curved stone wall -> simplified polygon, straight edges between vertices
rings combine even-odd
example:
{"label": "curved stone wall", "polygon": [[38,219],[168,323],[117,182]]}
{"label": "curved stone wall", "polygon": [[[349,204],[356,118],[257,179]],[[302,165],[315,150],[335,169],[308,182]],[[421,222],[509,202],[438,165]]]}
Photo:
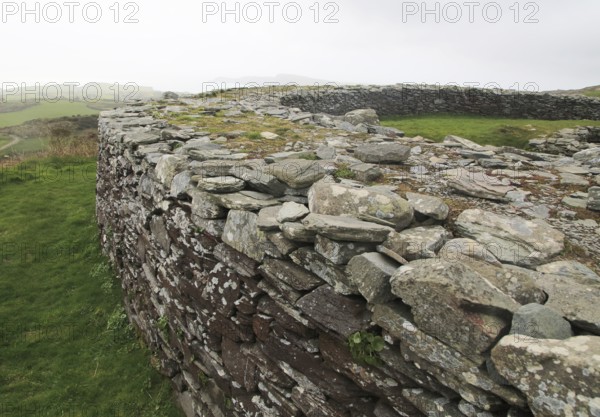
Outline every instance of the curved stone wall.
{"label": "curved stone wall", "polygon": [[402,84],[391,86],[360,86],[326,87],[315,89],[295,89],[281,98],[282,104],[315,113],[320,112],[337,115],[361,108],[374,108],[380,116],[403,116],[441,113],[464,114],[517,118],[546,119],[546,120],[581,119],[596,120],[600,119],[600,99],[577,96],[563,96],[540,93],[531,93],[489,89]]}
{"label": "curved stone wall", "polygon": [[[255,110],[262,121],[266,112],[305,123],[311,117],[268,103],[215,103],[190,100],[184,103],[141,103],[101,114],[97,190],[97,213],[102,245],[114,264],[126,293],[126,310],[148,345],[159,355],[161,371],[171,379],[186,416],[318,416],[337,417],[500,416],[597,415],[599,408],[600,336],[600,285],[596,273],[577,263],[550,263],[564,248],[565,236],[545,223],[498,215],[476,208],[485,206],[475,197],[467,206],[471,207],[449,222],[449,207],[438,197],[407,193],[404,199],[384,186],[367,187],[356,181],[342,180],[340,167],[369,182],[381,175],[379,165],[363,161],[386,161],[385,173],[423,151],[453,156],[464,165],[465,155],[492,153],[458,137],[444,145],[371,135],[372,143],[358,146],[352,153],[362,161],[341,155],[334,160],[332,148],[275,154],[257,160],[222,145],[240,132],[210,134],[199,129],[175,127],[153,116],[185,113],[188,120],[223,117],[223,126]],[[457,171],[456,188],[493,201],[513,189],[501,183],[494,185],[453,167],[451,158],[437,158],[433,163],[449,168],[438,179]],[[348,134],[330,139],[340,152],[350,147]],[[530,160],[511,151],[507,159]],[[540,165],[530,164],[540,177]]]}

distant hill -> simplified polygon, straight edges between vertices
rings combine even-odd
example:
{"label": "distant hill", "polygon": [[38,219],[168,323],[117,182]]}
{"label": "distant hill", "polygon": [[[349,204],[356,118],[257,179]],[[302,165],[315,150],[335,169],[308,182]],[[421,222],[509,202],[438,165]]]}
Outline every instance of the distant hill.
{"label": "distant hill", "polygon": [[575,90],[559,90],[549,91],[547,92],[553,94],[566,95],[582,95],[590,97],[595,97],[600,98],[600,85],[597,85]]}

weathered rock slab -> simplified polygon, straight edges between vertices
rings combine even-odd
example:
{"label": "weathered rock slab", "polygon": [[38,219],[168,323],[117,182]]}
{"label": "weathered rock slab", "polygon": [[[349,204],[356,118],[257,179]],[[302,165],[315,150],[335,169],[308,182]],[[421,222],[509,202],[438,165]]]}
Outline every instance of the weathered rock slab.
{"label": "weathered rock slab", "polygon": [[266,207],[278,205],[281,203],[278,200],[269,198],[269,199],[258,198],[237,192],[238,193],[220,194],[209,194],[210,198],[216,204],[231,210],[240,210],[257,211]]}
{"label": "weathered rock slab", "polygon": [[519,308],[515,313],[513,317],[510,333],[518,337],[522,335],[540,339],[566,339],[572,337],[573,333],[570,324],[556,311],[540,304],[527,304]]}
{"label": "weathered rock slab", "polygon": [[355,151],[355,157],[365,163],[388,164],[400,164],[406,161],[410,155],[410,147],[395,143],[383,143],[379,144],[368,144],[359,146]]}
{"label": "weathered rock slab", "polygon": [[173,155],[163,155],[158,161],[155,168],[156,175],[159,181],[165,186],[170,188],[172,182],[175,175],[184,170],[185,168],[186,157]]}
{"label": "weathered rock slab", "polygon": [[259,269],[268,275],[283,282],[298,291],[309,291],[324,283],[321,279],[295,264],[290,262],[272,259],[266,259]]}
{"label": "weathered rock slab", "polygon": [[354,257],[366,252],[371,252],[374,248],[374,244],[353,242],[350,241],[346,242],[332,240],[318,234],[315,241],[315,251],[323,256],[336,265],[345,265]]}
{"label": "weathered rock slab", "polygon": [[501,265],[497,258],[482,244],[472,239],[466,238],[457,238],[448,241],[440,250],[439,253],[440,258],[451,262],[455,261],[460,262],[467,258],[484,261],[497,266]]}
{"label": "weathered rock slab", "polygon": [[354,257],[350,261],[346,269],[346,273],[350,276],[351,281],[365,299],[370,303],[383,303],[395,298],[391,292],[390,277],[400,265],[389,258],[376,252],[369,252]]}
{"label": "weathered rock slab", "polygon": [[490,348],[509,325],[512,313],[518,309],[519,304],[510,297],[502,292],[474,270],[461,263],[451,263],[435,259],[426,259],[412,262],[399,268],[391,278],[392,292],[412,307],[415,323],[419,328],[454,348],[465,355],[479,354]]}
{"label": "weathered rock slab", "polygon": [[322,181],[312,186],[308,194],[310,213],[338,216],[358,217],[363,214],[392,223],[400,230],[408,226],[413,220],[413,210],[409,203],[396,194],[371,188],[358,189],[344,185]]}
{"label": "weathered rock slab", "polygon": [[283,204],[283,205],[277,215],[277,221],[281,223],[290,222],[294,222],[303,218],[310,213],[309,212],[308,208],[304,205],[293,202],[287,202]]}
{"label": "weathered rock slab", "polygon": [[344,120],[354,125],[357,125],[362,123],[366,124],[377,125],[379,124],[379,117],[374,109],[358,109],[349,112],[344,115]]}
{"label": "weathered rock slab", "polygon": [[560,275],[577,279],[589,280],[593,280],[600,283],[600,277],[592,270],[585,265],[575,261],[559,261],[539,266],[535,269],[539,272],[546,274]]}
{"label": "weathered rock slab", "polygon": [[247,211],[239,210],[232,210],[228,213],[227,220],[222,237],[222,241],[250,258],[260,262],[264,259],[266,250],[276,250],[273,245],[267,238],[266,234],[259,229],[257,224],[258,220],[258,215]]}
{"label": "weathered rock slab", "polygon": [[318,161],[314,161],[299,159],[291,159],[280,162],[268,166],[268,173],[289,186],[294,189],[300,189],[308,187],[318,181],[326,175],[326,172]]}
{"label": "weathered rock slab", "polygon": [[406,197],[408,201],[414,209],[416,213],[418,213],[424,216],[432,218],[436,220],[444,220],[448,217],[449,211],[448,205],[441,199],[437,197],[414,193],[406,193]]}
{"label": "weathered rock slab", "polygon": [[382,246],[396,253],[409,261],[426,258],[435,258],[436,254],[442,247],[452,236],[450,232],[441,226],[426,226],[406,229],[399,233],[395,232],[390,233],[387,240],[382,245]]}
{"label": "weathered rock slab", "polygon": [[587,208],[590,210],[596,211],[600,211],[600,187],[593,187],[589,189],[588,194]]}
{"label": "weathered rock slab", "polygon": [[561,252],[564,248],[564,234],[540,220],[529,221],[516,216],[512,217],[503,216],[477,209],[465,210],[457,219],[456,224],[457,230],[462,236],[474,239],[485,246],[494,256],[502,262],[531,267],[546,263],[553,257]]}
{"label": "weathered rock slab", "polygon": [[581,336],[562,340],[541,340],[524,336],[517,338],[509,335],[504,337],[492,351],[492,359],[499,373],[527,396],[529,404],[535,415],[568,417],[573,416],[596,416],[600,411],[600,398],[598,388],[600,377],[600,337]]}
{"label": "weathered rock slab", "polygon": [[366,308],[366,304],[363,300],[353,297],[344,296],[335,292],[331,286],[324,285],[306,295],[297,302],[297,307],[307,316],[324,327],[335,332],[345,338],[358,331],[364,330],[369,325],[370,317],[370,313]]}
{"label": "weathered rock slab", "polygon": [[234,193],[243,190],[245,186],[245,182],[234,177],[224,176],[226,177],[201,177],[195,176],[191,179],[197,182],[197,187],[204,191],[216,193]]}
{"label": "weathered rock slab", "polygon": [[503,202],[507,201],[507,193],[515,190],[515,187],[507,185],[495,177],[486,175],[484,172],[476,171],[472,171],[461,168],[454,170],[446,171],[445,175],[448,177],[448,185],[458,193],[474,197]]}
{"label": "weathered rock slab", "polygon": [[307,229],[313,231],[331,239],[336,240],[347,241],[351,240],[359,242],[369,242],[378,243],[384,241],[392,230],[391,228],[377,224],[358,220],[350,217],[344,217],[311,213],[301,222]]}

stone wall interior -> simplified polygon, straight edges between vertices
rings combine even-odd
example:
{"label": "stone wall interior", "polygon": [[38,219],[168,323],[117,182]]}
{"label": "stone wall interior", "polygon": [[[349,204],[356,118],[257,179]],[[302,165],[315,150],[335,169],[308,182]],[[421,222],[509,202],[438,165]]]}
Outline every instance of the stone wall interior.
{"label": "stone wall interior", "polygon": [[[367,100],[372,89],[366,87],[336,115],[319,113],[286,98],[259,95],[240,99],[174,97],[161,101],[139,102],[101,114],[97,190],[97,214],[102,244],[123,283],[127,314],[160,360],[160,369],[171,381],[186,416],[387,417],[450,416],[455,417],[600,416],[600,226],[600,147],[593,143],[568,157],[504,147],[483,146],[453,135],[438,143],[378,125],[378,115],[387,113]],[[572,110],[542,107],[560,117]]]}
{"label": "stone wall interior", "polygon": [[306,111],[327,113],[341,115],[353,110],[364,108],[375,109],[380,116],[411,115],[442,113],[469,114],[490,116],[557,120],[578,119],[600,120],[600,99],[583,96],[567,96],[519,91],[415,84],[417,83],[385,86],[333,86],[327,85],[311,89],[290,87],[281,98],[282,103],[288,106],[301,108]]}

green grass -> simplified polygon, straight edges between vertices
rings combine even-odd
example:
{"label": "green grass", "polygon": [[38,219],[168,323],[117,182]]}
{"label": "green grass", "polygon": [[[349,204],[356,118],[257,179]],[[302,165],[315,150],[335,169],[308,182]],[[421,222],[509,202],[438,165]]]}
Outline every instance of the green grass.
{"label": "green grass", "polygon": [[19,111],[4,113],[0,113],[0,127],[3,127],[19,125],[28,121],[36,119],[49,118],[55,118],[64,116],[81,115],[89,115],[98,114],[99,110],[89,108],[85,102],[78,102],[60,101],[56,103],[42,102],[37,105]]}
{"label": "green grass", "polygon": [[594,91],[586,91],[583,93],[585,96],[592,97],[600,98],[600,90],[596,90]]}
{"label": "green grass", "polygon": [[10,138],[0,137],[0,147],[4,146],[5,145],[11,141],[11,139]]}
{"label": "green grass", "polygon": [[[32,138],[20,140],[20,142],[1,151],[0,152],[0,157],[3,157],[5,155],[16,155],[20,156],[38,152],[48,149],[49,138]],[[0,140],[0,147],[2,144]]]}
{"label": "green grass", "polygon": [[451,134],[466,138],[478,143],[499,146],[510,146],[522,148],[526,146],[529,140],[537,137],[544,136],[564,128],[579,126],[600,126],[600,121],[578,120],[561,120],[557,121],[522,119],[512,119],[477,116],[453,115],[425,115],[427,116],[393,117],[382,118],[381,124],[385,126],[394,127],[404,131],[409,138],[419,135],[437,141],[442,141],[444,137]]}
{"label": "green grass", "polygon": [[0,166],[0,314],[0,405],[3,415],[11,415],[85,416],[106,416],[181,417],[172,400],[170,383],[151,367],[150,354],[138,341],[123,315],[120,285],[100,252],[94,215],[95,197],[95,163],[91,160],[63,160],[28,161],[19,168]]}

